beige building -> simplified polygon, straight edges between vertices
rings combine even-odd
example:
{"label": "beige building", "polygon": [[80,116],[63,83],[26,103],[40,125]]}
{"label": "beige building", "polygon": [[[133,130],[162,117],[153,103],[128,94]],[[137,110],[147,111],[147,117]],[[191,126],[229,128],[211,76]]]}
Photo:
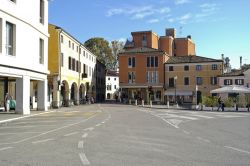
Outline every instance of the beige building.
{"label": "beige building", "polygon": [[[169,58],[165,65],[165,89],[164,96],[165,102],[169,101],[171,103],[192,103],[201,102],[201,96],[210,96],[210,91],[219,87],[218,76],[222,74],[223,70],[223,61],[221,60],[213,59],[204,57],[196,56],[184,56],[174,57],[174,56]],[[197,92],[197,97],[195,96]]]}

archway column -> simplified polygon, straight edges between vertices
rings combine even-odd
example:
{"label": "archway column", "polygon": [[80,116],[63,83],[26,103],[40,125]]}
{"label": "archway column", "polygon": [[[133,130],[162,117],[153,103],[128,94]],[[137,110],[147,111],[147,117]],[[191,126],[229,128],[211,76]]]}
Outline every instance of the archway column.
{"label": "archway column", "polygon": [[47,105],[47,87],[48,89],[47,84],[47,79],[40,81],[38,81],[38,104],[37,102],[38,110],[48,111],[46,110],[48,110]]}
{"label": "archway column", "polygon": [[21,114],[26,115],[30,114],[30,82],[30,77],[28,76],[24,76],[21,78],[17,78],[16,81],[16,112]]}
{"label": "archway column", "polygon": [[55,108],[59,108],[60,106],[60,85],[58,85],[58,80],[57,76],[53,78],[53,97],[52,106]]}

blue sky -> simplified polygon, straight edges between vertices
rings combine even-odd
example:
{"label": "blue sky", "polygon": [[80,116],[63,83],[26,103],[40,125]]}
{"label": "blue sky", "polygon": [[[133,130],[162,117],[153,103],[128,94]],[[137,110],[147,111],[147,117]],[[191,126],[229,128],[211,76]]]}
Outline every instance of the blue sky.
{"label": "blue sky", "polygon": [[108,40],[124,40],[131,37],[131,32],[136,31],[152,30],[160,36],[164,35],[166,28],[176,28],[177,32],[177,37],[185,37],[190,34],[196,45],[196,55],[220,59],[222,52],[225,56],[230,58],[232,67],[239,68],[239,57],[243,56],[243,63],[250,63],[250,0],[162,0],[51,0],[49,3],[49,22],[60,26],[80,41],[83,42],[93,37],[102,37]]}

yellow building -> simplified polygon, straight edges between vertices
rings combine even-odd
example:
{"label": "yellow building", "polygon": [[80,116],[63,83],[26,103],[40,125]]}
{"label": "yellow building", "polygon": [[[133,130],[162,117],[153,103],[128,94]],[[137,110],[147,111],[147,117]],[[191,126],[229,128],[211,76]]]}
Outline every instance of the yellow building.
{"label": "yellow building", "polygon": [[201,96],[210,96],[210,91],[219,87],[218,76],[222,74],[223,70],[223,61],[221,60],[213,59],[204,57],[196,56],[177,56],[175,57],[169,57],[168,61],[165,64],[165,102],[169,101],[171,103],[180,103],[178,104],[185,103],[201,103]]}
{"label": "yellow building", "polygon": [[95,94],[95,74],[96,56],[88,50],[76,39],[60,27],[50,24],[49,25],[49,32],[50,36],[49,41],[48,63],[48,67],[50,71],[48,78],[49,85],[52,90],[52,103],[53,107],[67,106],[72,105],[77,105],[83,102],[86,95],[90,97]]}

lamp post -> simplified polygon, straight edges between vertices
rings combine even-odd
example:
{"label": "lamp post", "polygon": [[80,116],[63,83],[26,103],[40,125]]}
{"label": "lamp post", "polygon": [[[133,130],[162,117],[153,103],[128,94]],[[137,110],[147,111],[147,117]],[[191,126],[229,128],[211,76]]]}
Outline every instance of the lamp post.
{"label": "lamp post", "polygon": [[175,102],[178,107],[176,92],[176,86],[177,76],[175,76],[174,79],[175,92]]}

